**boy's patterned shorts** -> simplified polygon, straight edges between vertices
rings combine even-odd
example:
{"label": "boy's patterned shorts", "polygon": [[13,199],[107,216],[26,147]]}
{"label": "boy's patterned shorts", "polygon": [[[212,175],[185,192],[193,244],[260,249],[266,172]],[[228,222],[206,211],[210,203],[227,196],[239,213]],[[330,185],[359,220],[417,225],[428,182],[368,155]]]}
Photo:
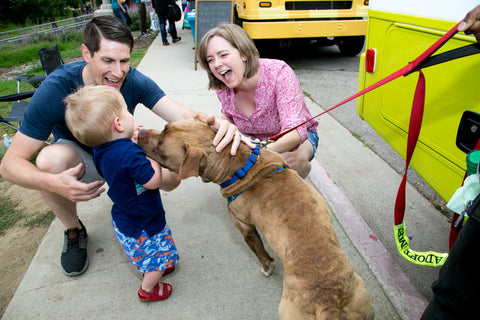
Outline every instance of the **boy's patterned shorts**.
{"label": "boy's patterned shorts", "polygon": [[130,261],[137,270],[143,273],[155,271],[162,271],[175,265],[179,261],[178,253],[173,240],[170,228],[166,223],[163,230],[149,238],[146,232],[144,230],[138,239],[124,235],[116,226],[115,222],[112,219],[112,223],[118,239],[123,249]]}

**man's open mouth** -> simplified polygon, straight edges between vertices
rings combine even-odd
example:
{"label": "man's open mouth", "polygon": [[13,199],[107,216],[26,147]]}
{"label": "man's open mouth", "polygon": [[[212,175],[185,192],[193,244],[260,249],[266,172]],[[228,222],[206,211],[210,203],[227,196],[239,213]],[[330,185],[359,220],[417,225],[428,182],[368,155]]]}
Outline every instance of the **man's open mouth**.
{"label": "man's open mouth", "polygon": [[104,78],[106,83],[108,83],[106,84],[113,87],[117,87],[120,84],[121,80],[122,79],[111,79],[106,77]]}

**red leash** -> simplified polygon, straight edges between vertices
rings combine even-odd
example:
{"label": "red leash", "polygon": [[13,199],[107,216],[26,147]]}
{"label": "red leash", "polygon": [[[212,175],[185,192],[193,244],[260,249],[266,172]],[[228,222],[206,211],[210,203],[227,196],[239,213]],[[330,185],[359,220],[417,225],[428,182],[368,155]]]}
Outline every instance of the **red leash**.
{"label": "red leash", "polygon": [[406,234],[406,229],[403,221],[405,212],[407,171],[419,137],[423,116],[425,97],[425,78],[421,69],[429,66],[472,54],[480,52],[477,46],[473,45],[432,56],[439,48],[457,33],[459,23],[446,33],[422,54],[406,66],[355,94],[323,112],[300,124],[271,137],[269,140],[275,141],[284,135],[314,119],[352,100],[401,76],[406,76],[411,73],[416,71],[420,72],[413,101],[408,132],[406,156],[405,157],[406,163],[404,175],[399,188],[396,199],[394,213],[394,229],[396,242],[398,251],[404,258],[413,263],[426,266],[438,266],[443,265],[448,255],[445,253],[439,253],[431,251],[425,252],[418,252],[409,248],[409,240]]}
{"label": "red leash", "polygon": [[377,82],[364,89],[330,108],[311,118],[295,126],[277,134],[269,138],[269,140],[276,141],[284,135],[290,132],[316,118],[348,102],[399,77],[401,76],[405,76],[417,70],[417,67],[435,52],[448,40],[456,34],[459,23],[438,40],[434,44],[418,57],[407,65],[401,69],[397,71]]}

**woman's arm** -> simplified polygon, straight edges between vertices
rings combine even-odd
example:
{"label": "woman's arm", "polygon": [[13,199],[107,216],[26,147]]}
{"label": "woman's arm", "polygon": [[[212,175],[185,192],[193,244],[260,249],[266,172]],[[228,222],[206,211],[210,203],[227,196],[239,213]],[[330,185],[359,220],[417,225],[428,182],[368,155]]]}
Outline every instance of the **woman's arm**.
{"label": "woman's arm", "polygon": [[[305,100],[303,94],[300,83],[293,70],[285,63],[280,69],[276,82],[276,103],[279,115],[281,130],[286,130],[295,126],[307,120],[304,108],[306,108]],[[283,136],[274,143],[270,144],[267,148],[281,153],[293,150],[308,139],[306,125],[303,125]]]}
{"label": "woman's arm", "polygon": [[266,148],[269,150],[274,151],[280,153],[282,153],[290,151],[298,146],[299,146],[301,141],[300,136],[297,130],[294,130],[286,134],[273,143],[267,145]]}

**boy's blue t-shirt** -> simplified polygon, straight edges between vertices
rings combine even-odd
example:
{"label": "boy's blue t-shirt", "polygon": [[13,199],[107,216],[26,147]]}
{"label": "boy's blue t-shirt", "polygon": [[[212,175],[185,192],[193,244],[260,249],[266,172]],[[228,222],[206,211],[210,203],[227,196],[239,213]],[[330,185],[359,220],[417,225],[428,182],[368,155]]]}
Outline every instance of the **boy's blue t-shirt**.
{"label": "boy's blue t-shirt", "polygon": [[118,139],[93,148],[93,160],[99,172],[105,179],[109,187],[107,192],[113,203],[111,214],[116,225],[122,233],[128,236],[136,238],[140,237],[142,230],[145,230],[149,236],[159,233],[165,226],[165,213],[160,196],[159,189],[150,190],[143,187],[142,185],[148,182],[154,175],[154,171],[143,150],[129,139]]}
{"label": "boy's blue t-shirt", "polygon": [[[25,112],[24,119],[20,127],[20,131],[27,136],[39,140],[46,141],[52,132],[55,139],[61,138],[74,141],[80,144],[73,136],[67,126],[64,118],[66,105],[63,99],[83,86],[82,72],[87,63],[80,61],[59,66],[54,72],[49,75],[36,91],[31,100]],[[132,114],[137,104],[141,103],[151,110],[155,105],[165,94],[158,86],[155,82],[134,68],[130,67],[129,71],[120,90],[125,100],[129,110]],[[87,150],[91,149],[85,146],[83,146]]]}

